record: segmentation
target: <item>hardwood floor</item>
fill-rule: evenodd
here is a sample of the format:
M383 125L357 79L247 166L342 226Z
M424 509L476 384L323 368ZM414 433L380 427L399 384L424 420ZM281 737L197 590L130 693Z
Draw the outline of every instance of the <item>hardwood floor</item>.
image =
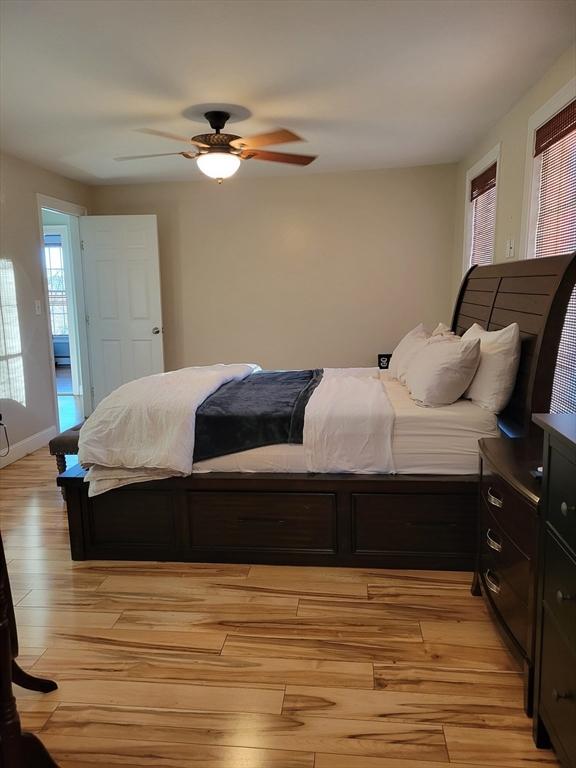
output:
M60 688L47 696L15 688L24 727L37 733L63 768L123 767L128 768L546 768L557 765L553 753L533 747L530 720L523 715L521 679L516 665L491 624L482 601L469 595L470 574L358 569L69 561L65 511L55 482L55 465L46 451L40 451L0 471L0 521L16 605L23 667L56 679Z

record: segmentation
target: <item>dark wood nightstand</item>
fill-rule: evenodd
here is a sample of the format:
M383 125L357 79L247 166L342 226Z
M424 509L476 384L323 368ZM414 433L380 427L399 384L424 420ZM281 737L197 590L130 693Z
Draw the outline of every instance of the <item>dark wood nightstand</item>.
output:
M481 467L477 564L472 589L472 594L484 596L491 613L506 643L523 668L524 675L525 711L531 715L533 694L534 650L539 517L540 479L533 474L541 463L542 443L538 440L498 438L479 440Z
M533 419L544 431L542 518L539 577L538 584L534 708L534 738L538 746L549 746L550 740L563 766L576 768L576 414L559 415L535 415Z

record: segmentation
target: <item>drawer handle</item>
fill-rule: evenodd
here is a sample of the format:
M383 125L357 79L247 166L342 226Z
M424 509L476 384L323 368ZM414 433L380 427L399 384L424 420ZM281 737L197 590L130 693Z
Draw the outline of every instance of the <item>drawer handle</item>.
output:
M496 577L492 575L492 573L489 569L485 573L485 579L488 589L495 594L499 594L501 590L500 584L498 582Z
M565 601L571 601L576 600L576 595L567 594L560 589L556 591L556 599L558 603L561 603Z
M563 693L554 688L552 691L552 696L554 701L558 702L562 700L569 700L573 698L572 693L570 692L565 692Z
M488 502L492 505L498 508L503 508L503 499L496 495L491 487L487 491Z
M564 517L568 517L569 512L570 513L574 513L576 510L576 506L574 505L569 505L564 501L560 504L560 509L561 513Z
M431 529L436 530L439 528L445 529L448 528L456 528L459 523L453 522L448 523L441 519L440 521L414 522L407 522L406 525L408 527L412 527L422 529Z
M253 523L265 525L285 525L287 520L283 519L265 518L255 517L242 517L238 519L240 523Z
M487 545L492 549L497 552L502 552L502 544L494 538L491 529L489 528L486 533L486 537Z

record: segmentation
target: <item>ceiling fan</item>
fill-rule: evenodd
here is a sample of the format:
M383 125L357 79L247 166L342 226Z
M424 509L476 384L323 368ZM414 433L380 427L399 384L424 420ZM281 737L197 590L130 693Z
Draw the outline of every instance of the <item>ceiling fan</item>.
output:
M233 134L221 133L230 117L229 112L213 110L203 114L215 133L200 134L189 138L166 132L142 128L142 132L152 135L168 138L194 145L194 149L187 151L123 157L114 158L118 161L132 160L155 157L179 155L190 160L195 159L200 170L206 175L222 183L223 179L231 177L238 169L242 160L254 159L305 166L314 161L316 156L294 154L262 150L261 147L304 140L288 129L281 129L244 138Z

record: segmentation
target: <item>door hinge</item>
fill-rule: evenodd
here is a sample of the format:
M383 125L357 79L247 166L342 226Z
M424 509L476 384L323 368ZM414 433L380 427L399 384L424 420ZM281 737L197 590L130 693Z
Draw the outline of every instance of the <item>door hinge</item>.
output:
M95 393L94 386L91 386L90 389L92 401L92 403L94 403L94 399Z
M85 249L85 245L84 240L82 240L80 241L81 251L84 251Z
M87 315L86 313L85 318L86 325L89 325L90 323L90 318L88 314Z

